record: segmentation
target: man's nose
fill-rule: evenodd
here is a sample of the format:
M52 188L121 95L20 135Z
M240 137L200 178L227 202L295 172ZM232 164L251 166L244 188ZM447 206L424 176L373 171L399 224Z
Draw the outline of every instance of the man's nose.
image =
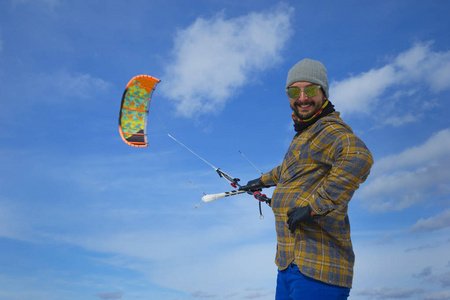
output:
M303 101L305 101L307 98L306 93L304 91L300 90L300 94L298 98L298 100Z

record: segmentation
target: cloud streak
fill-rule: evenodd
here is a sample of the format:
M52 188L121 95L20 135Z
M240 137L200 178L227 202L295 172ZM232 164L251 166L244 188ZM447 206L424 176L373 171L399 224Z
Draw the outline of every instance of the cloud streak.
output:
M121 299L123 295L123 292L104 292L106 293L102 293L96 294L97 297L101 299Z
M234 93L245 84L253 80L252 74L269 68L281 60L281 53L292 31L290 27L292 8L281 5L268 12L252 13L238 18L226 19L222 13L210 19L199 18L187 28L179 31L176 35L173 53L173 62L167 67L165 76L163 78L165 84L161 86L162 93L176 105L177 113L185 117L191 117L202 114L217 113L221 111Z
M61 70L51 74L44 74L38 77L36 84L38 88L41 87L48 88L52 93L56 93L56 96L67 98L74 98L89 99L108 90L111 86L111 84L101 78L97 78L87 73L75 73L64 70ZM60 101L60 98L56 99Z
M337 80L330 83L330 94L332 99L343 114L362 114L366 115L377 110L379 113L374 115L380 117L385 125L400 126L413 121L420 117L417 113L417 107L428 109L433 108L432 100L423 101L424 96L429 99L441 92L450 90L450 51L442 52L434 52L431 48L433 42L425 42L416 44L408 50L398 55L389 63L385 65L342 80ZM385 108L405 98L409 101L417 101L416 111L412 114L403 107L401 117L395 114L393 109L388 110L389 114L384 114L379 112L380 106Z
M371 296L377 299L398 299L407 298L418 295L424 293L424 290L419 288L389 288L382 287L378 288L365 289L354 292L357 296Z
M412 226L411 231L414 232L428 232L438 230L445 228L450 227L450 209L447 209L447 210L433 217L426 219L420 219L417 223Z
M441 292L432 292L426 295L421 299L423 300L446 300L450 299L450 291L445 291Z
M376 299L399 299L408 298L419 295L424 293L424 290L419 288L389 288L382 287L378 288L363 289L355 292L356 295L361 296L371 296Z
M372 180L365 184L362 188L359 194L371 211L402 210L418 203L429 197L448 196L449 187L448 178L450 178L450 161L449 157L450 149L450 129L445 129L438 132L421 145L410 148L398 154L388 156L381 159L375 163L371 176ZM417 228L425 226L423 221Z

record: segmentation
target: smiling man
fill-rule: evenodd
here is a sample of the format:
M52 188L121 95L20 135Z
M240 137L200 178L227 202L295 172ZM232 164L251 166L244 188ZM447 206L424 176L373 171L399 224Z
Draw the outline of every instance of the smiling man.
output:
M277 236L277 246L276 263L279 269L277 281L276 300L290 300L299 299L308 300L347 299L352 285L354 261L354 255L350 235L350 226L348 214L348 204L354 193L366 179L373 164L372 155L360 138L353 134L352 130L340 117L329 100L329 90L326 70L321 62L309 59L304 59L296 64L288 73L286 91L293 112L292 116L296 133L281 165L264 174L259 178L248 182L242 189L249 191L256 191L269 186L275 186L271 204L275 217Z

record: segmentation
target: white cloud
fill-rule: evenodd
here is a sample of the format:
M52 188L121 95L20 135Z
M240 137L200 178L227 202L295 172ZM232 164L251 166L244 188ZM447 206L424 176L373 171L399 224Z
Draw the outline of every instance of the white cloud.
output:
M450 209L447 210L433 217L426 219L420 219L417 223L412 226L411 230L414 232L427 232L442 229L448 227L450 227Z
M412 123L418 120L417 115L413 115L412 113L408 113L404 115L396 116L394 115L389 118L385 120L385 124L388 125L390 125L394 127L399 127L406 124Z
M424 293L424 290L420 288L394 288L380 287L378 288L371 288L359 290L355 292L356 295L361 296L371 296L377 299L395 299L408 298L419 295Z
M63 69L51 72L44 72L36 74L23 74L28 77L27 88L21 90L21 94L22 100L15 103L11 103L9 108L16 106L16 109L25 109L25 106L29 106L30 102L55 103L59 105L65 104L69 101L77 100L76 104L81 100L97 98L108 91L112 85L104 79L95 76L88 73L72 72Z
M200 291L210 294L219 294L219 299L224 299L223 295L234 293L242 294L249 288L255 288L264 287L265 292L270 292L275 290L276 277L276 267L272 259L267 259L275 256L275 243L269 242L263 244L253 243L246 245L242 243L236 247L230 247L230 244L223 244L227 246L221 250L212 249L208 251L200 253L190 253L190 256L186 256L173 260L162 262L155 267L152 271L151 277L153 282L159 285L182 290L187 292ZM174 278L174 274L179 273L184 273L184 270L189 270L190 278ZM231 299L242 299L242 296Z
M450 129L444 129L431 137L423 144L406 150L401 153L385 157L375 162L372 171L371 180L366 183L358 193L368 206L370 210L378 211L401 210L416 204L433 195L445 195L449 191L450 165Z
M447 228L445 232L431 232L422 236L418 239L416 235L405 234L401 232L396 233L390 243L378 244L372 243L375 236L371 234L372 238L365 240L361 238L353 239L354 249L356 257L354 283L350 298L359 300L382 299L421 299L420 295L428 295L432 292L438 293L444 289L445 275L448 270L445 259L449 250L449 243L441 240L448 232ZM412 247L419 249L415 251L408 250ZM423 245L432 245L432 247L423 247ZM388 228L396 227L393 223ZM354 237L356 232L352 232ZM379 235L384 233L375 233Z
M450 272L445 272L437 277L437 281L444 287L450 287Z
M64 70L59 71L51 74L46 74L39 76L38 83L49 89L51 93L56 93L56 96L60 96L70 98L82 98L86 99L94 97L94 96L107 90L110 86L110 84L104 80L85 73L71 73Z
M123 292L104 292L106 293L102 293L96 294L97 297L103 299L121 299L123 295Z
M223 15L218 15L210 19L199 18L187 28L178 32L175 38L174 56L173 63L168 66L161 87L162 93L176 104L177 113L186 117L191 117L199 114L216 113L221 110L239 88L253 79L251 75L255 72L264 70L271 67L281 59L281 53L291 33L290 24L292 12L291 8L280 5L271 11L259 13L253 13L237 18L225 19Z
M240 299L255 293L246 289L264 287L260 294L265 296L260 299L272 299L276 280L276 267L273 261L275 255L276 243L273 226L273 218L268 211L265 220L261 221L258 217L256 202L241 200L250 198L243 196L236 196L225 203L216 202L210 205L205 205L197 210L185 211L173 204L169 211L155 211L146 218L147 222L141 223L139 227L127 228L120 230L112 230L109 226L107 231L88 229L69 235L51 234L52 240L76 245L88 250L108 254L98 261L123 268L131 269L139 272L156 285L198 295L207 295L218 294L220 299L232 293L236 293L236 297L228 297L232 299ZM271 238L266 238L266 232L272 233ZM121 220L122 216L117 216L112 220ZM189 276L178 276L177 274L189 274ZM102 215L108 214L107 210Z
M268 296L262 299L274 299L271 293L275 290L276 274L276 267L272 259L275 254L275 240L270 240L264 243L256 243L251 236L259 233L246 234L245 240L253 242L244 243L242 235L235 239L232 235L240 232L242 225L231 224L226 228L215 228L195 231L183 230L180 223L179 233L173 235L174 227L163 232L159 229L159 235L151 231L113 235L107 237L104 233L94 238L84 237L77 241L71 240L74 244L82 246L88 250L111 254L111 258L99 260L100 262L134 270L142 274L155 285L198 295L206 295L217 294L220 299L231 293L237 293L236 297L230 297L230 299L243 299L242 295L253 294L246 289L264 287L261 293Z
M450 129L444 129L431 136L424 144L414 147L408 149L399 154L387 156L377 161L372 170L372 174L383 173L404 168L421 166L435 161L441 161L441 159L445 159L450 153Z
M432 42L427 43L419 43L409 50L397 56L394 64L397 68L397 79L398 83L408 82L416 82L425 81L431 89L433 89L437 92L450 88L450 51L446 52L434 52L430 49Z
M428 267L424 268L421 272L417 274L413 274L413 277L418 278L426 278L431 276L432 274L432 269L431 267Z
M333 89L330 93L334 102L338 103L340 111L345 113L358 112L369 112L371 107L368 102L374 103L379 98L392 82L392 78L395 77L395 69L391 66L386 66L376 70L371 70L365 73L337 82L332 83L330 89Z
M379 107L385 107L392 104L400 95L409 95L407 99L411 99L411 94L421 91L414 86L423 86L427 89L426 95L438 93L450 89L450 51L442 52L434 52L431 48L432 42L416 44L408 50L398 55L389 63L379 68L372 69L361 74L355 75L339 81L330 82L330 92L331 98L337 105L340 111L347 114L358 113L362 113L366 114L375 110L380 111ZM411 122L411 117L400 119L396 115L392 116L392 110L388 110L390 114L386 116L395 120L385 121L391 125L397 126L402 124Z
M422 298L420 299L427 300L446 300L450 299L450 291L443 291L441 292L431 292L426 295Z

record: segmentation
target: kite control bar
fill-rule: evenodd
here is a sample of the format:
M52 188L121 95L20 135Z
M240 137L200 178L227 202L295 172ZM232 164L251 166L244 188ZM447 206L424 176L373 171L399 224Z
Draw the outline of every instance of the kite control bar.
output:
M267 195L262 194L258 191L257 191L253 193L242 190L235 190L233 191L220 193L214 194L207 194L202 197L202 201L205 202L212 202L219 199L227 197L244 193L248 193L251 194L258 200L265 203L270 204L271 200L271 199L266 196Z
M219 169L216 169L216 171L219 175L219 176L224 178L228 181L230 182L231 186L235 188L239 188L237 191L225 192L226 193L212 194L210 199L208 196L210 195L206 195L201 199L205 202L209 202L222 198L230 196L247 192L248 194L252 195L258 200L261 202L264 202L270 205L271 201L270 197L269 199L265 194L262 194L258 191L253 192L249 191L242 190L240 189L242 187L238 182L241 180L237 178L234 178L226 173ZM206 196L206 200L213 199L209 201L207 201L203 200Z
M205 202L212 202L219 199L235 195L245 193L245 191L239 190L235 190L233 191L220 193L214 194L207 194L202 197L202 201Z

